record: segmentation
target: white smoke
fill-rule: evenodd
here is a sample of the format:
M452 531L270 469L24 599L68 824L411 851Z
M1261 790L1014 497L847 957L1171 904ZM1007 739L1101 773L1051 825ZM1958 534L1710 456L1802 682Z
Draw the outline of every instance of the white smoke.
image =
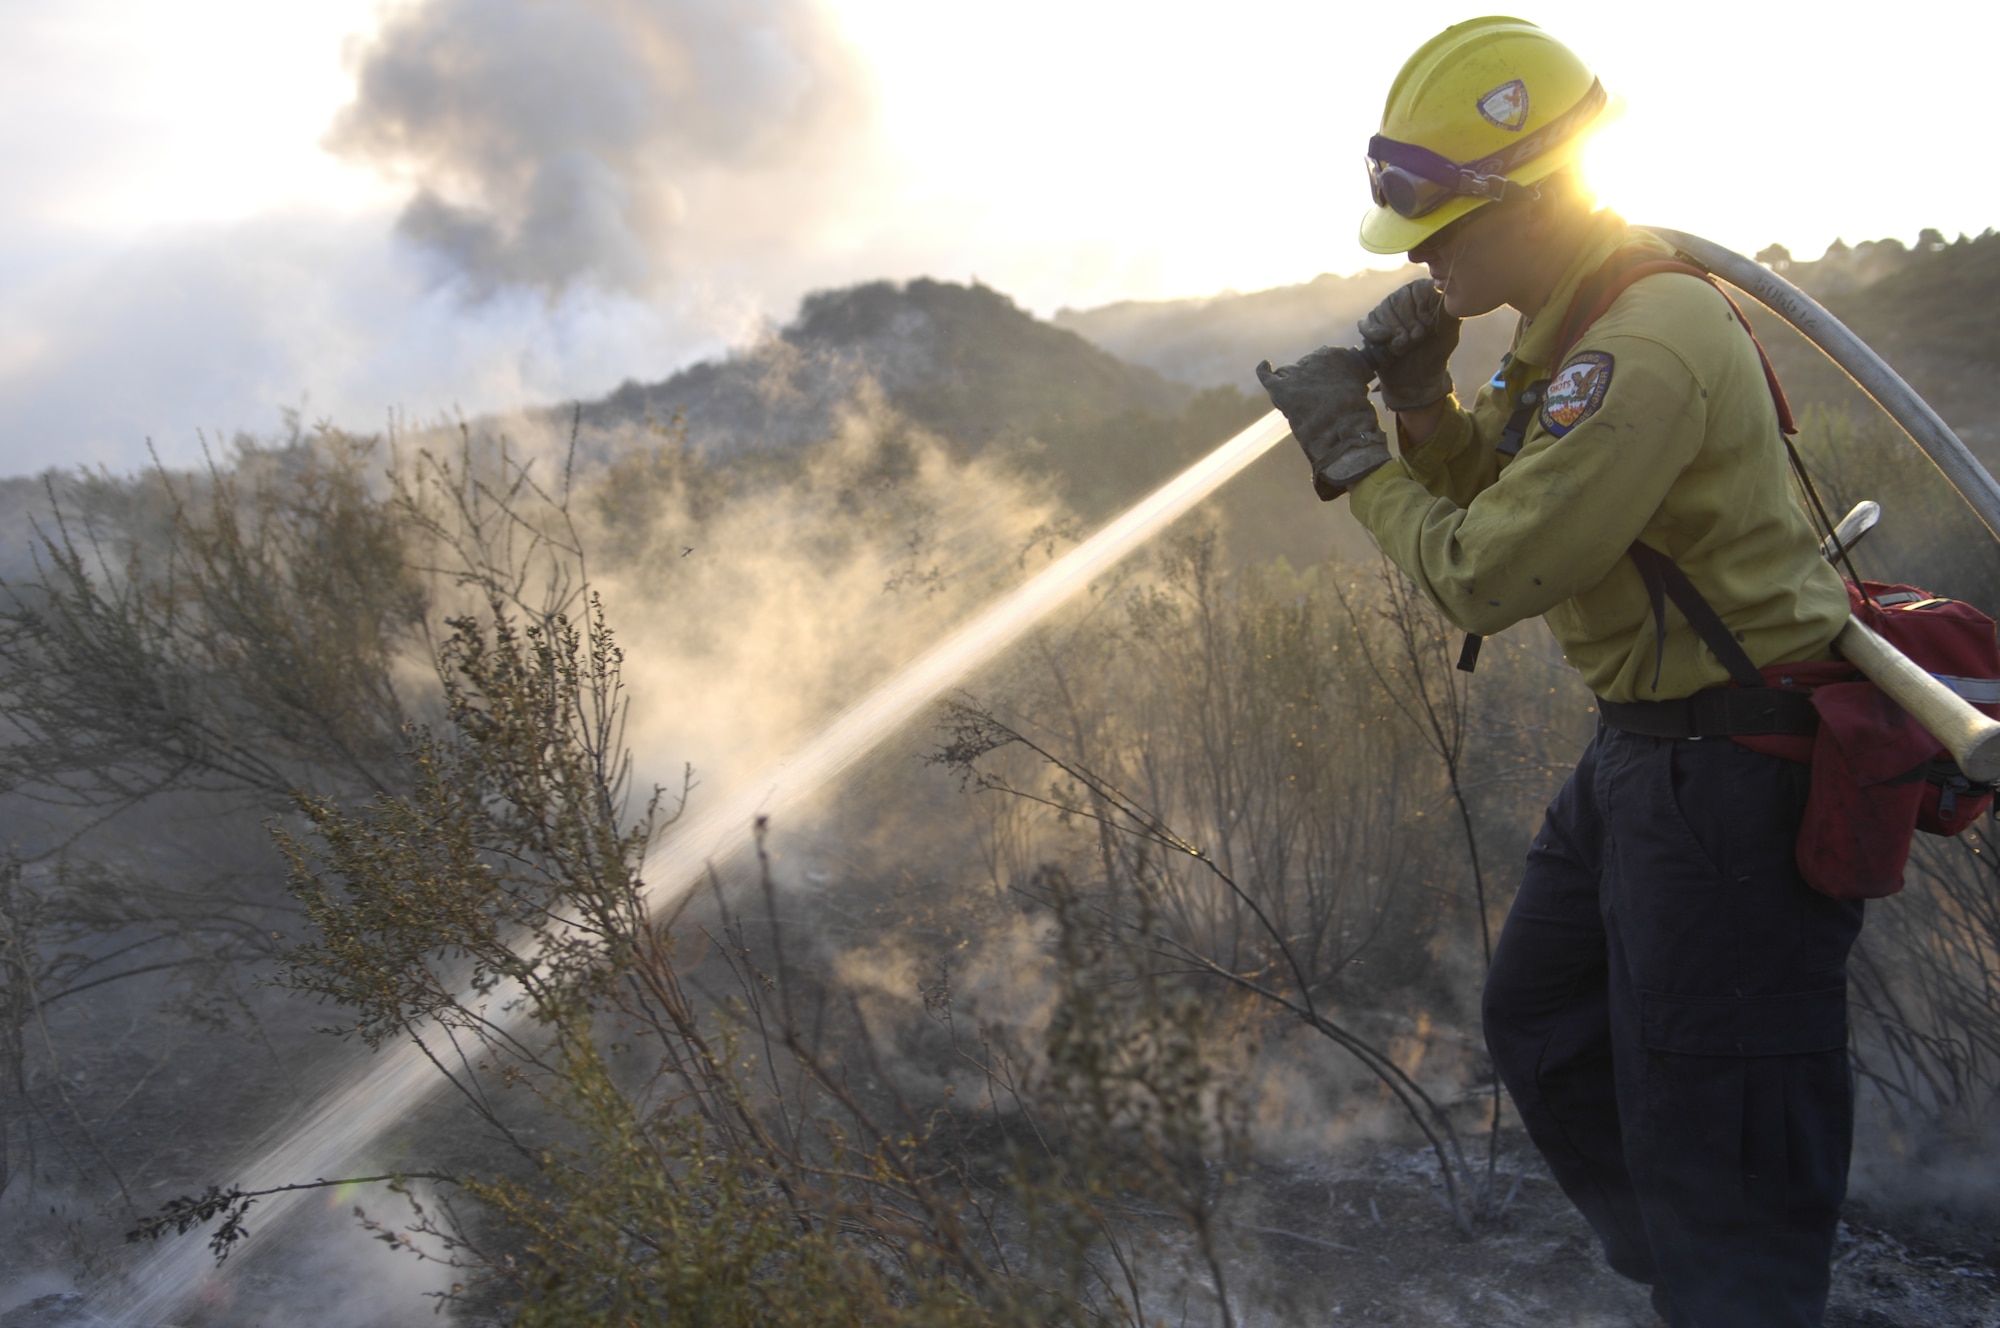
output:
M410 183L414 190L398 229L476 293L515 283L554 292L580 280L627 292L657 290L676 274L676 246L711 233L722 218L743 239L765 231L791 234L831 208L869 114L869 96L859 60L820 5L806 0L428 0L390 15L375 39L353 54L358 93L326 136L328 149Z

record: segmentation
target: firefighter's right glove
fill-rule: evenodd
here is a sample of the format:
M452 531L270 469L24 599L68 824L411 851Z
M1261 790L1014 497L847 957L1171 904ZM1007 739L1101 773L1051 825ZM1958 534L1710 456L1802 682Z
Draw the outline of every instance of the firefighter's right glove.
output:
M1392 411L1410 411L1431 405L1453 392L1453 384L1446 366L1460 339L1461 321L1444 310L1441 294L1429 278L1415 280L1389 294L1358 326L1379 372L1384 405Z
M1257 374L1273 404L1285 417L1311 464L1315 490L1322 501L1330 501L1390 459L1385 437L1367 391L1376 370L1365 354L1353 348L1322 347L1293 364L1274 370L1267 360L1257 365Z

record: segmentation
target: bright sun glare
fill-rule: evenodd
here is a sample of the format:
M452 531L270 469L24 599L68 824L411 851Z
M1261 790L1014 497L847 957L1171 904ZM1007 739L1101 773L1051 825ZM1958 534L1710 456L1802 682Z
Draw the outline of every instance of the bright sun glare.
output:
M1582 174L1601 204L1632 220L1671 217L1675 203L1670 190L1655 188L1660 173L1649 170L1633 150L1631 125L1622 118L1600 129L1585 148L1582 159Z

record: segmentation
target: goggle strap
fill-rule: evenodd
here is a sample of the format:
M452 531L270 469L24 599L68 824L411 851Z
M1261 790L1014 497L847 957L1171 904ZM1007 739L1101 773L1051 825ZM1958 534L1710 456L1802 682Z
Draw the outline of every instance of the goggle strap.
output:
M1472 162L1458 163L1422 146L1393 140L1378 134L1370 139L1368 157L1461 193L1487 197L1497 197L1481 186L1487 177L1503 176L1519 165L1535 157L1572 135L1603 108L1608 99L1599 81L1595 80L1573 107L1498 152Z

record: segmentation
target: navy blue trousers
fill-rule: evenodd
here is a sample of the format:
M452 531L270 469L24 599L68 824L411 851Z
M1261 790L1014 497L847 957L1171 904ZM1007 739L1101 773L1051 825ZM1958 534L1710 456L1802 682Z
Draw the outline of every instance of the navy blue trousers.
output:
M1845 1193L1852 1132L1852 1090L1846 1051L1846 956L1862 922L1861 903L1823 897L1801 881L1792 856L1807 783L1807 767L1753 752L1727 739L1665 740L1602 729L1547 812L1494 956L1484 996L1484 1030L1498 1072L1554 1176L1594 1229L1614 1270L1654 1287L1673 1328L1819 1328L1824 1311L1838 1211Z

